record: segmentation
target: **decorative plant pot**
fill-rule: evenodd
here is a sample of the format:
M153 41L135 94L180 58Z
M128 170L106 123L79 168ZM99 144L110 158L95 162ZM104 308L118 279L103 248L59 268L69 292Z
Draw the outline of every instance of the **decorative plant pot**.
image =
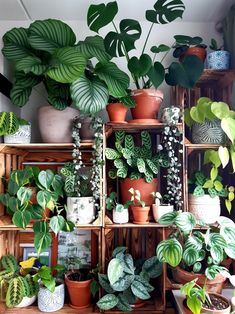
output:
M204 62L206 57L206 49L201 47L190 47L185 51L184 56L184 57L190 55L194 55L198 57L202 62Z
M137 298L135 303L130 305L132 306L131 307L135 309L136 308L140 308L144 306L145 305L145 301L138 298Z
M207 59L208 68L211 69L215 69L226 70L230 68L230 53L227 51L219 50L221 51L215 51L208 54Z
M129 215L128 208L123 209L121 212L115 210L114 208L112 212L113 216L113 222L119 224L128 223L129 219Z
M92 141L94 138L94 131L91 125L92 118L88 117L84 118L79 119L81 123L80 134L80 139L84 142L88 141Z
M67 200L67 219L75 224L88 224L92 222L95 218L95 207L93 197L68 197Z
M5 135L4 138L4 143L15 144L26 144L30 143L31 139L31 126L30 124L28 125L20 125L18 130L15 134L9 135Z
M199 285L202 287L206 284L206 288L207 292L216 293L221 293L223 286L224 281L225 283L226 278L219 274L216 275L215 279L211 280L207 279L205 275L191 272L188 272L179 267L175 267L177 268L172 268L172 275L175 282L179 283L184 284L198 278L197 283Z
M216 119L211 121L207 120L203 123L193 123L192 128L192 142L196 144L222 144L226 142L226 135L222 129L220 120Z
M234 295L231 299L232 311L235 311L235 297Z
M220 202L219 196L213 197L213 198L208 195L204 195L200 197L194 196L193 194L189 194L189 199L188 204L189 208L188 209L196 218L197 219L202 221L207 224L211 224L215 223L218 219L220 215L221 211Z
M172 205L167 205L169 204L164 205L163 203L163 205L159 205L159 206L155 204L153 204L152 207L153 216L155 221L158 222L158 221L161 217L162 216L167 213L173 212L174 210L174 206Z
M128 110L128 108L124 105L121 103L111 103L106 106L106 109L108 113L110 122L119 123L126 123L125 118L126 118L126 114Z
M149 216L150 206L141 207L132 205L131 208L133 215L133 223L136 224L148 224L149 222Z
M131 111L133 119L140 119L140 122L145 122L142 120L146 120L146 123L150 122L154 119L157 123L157 115L159 111L161 103L163 99L163 94L161 90L157 89L141 89L137 90L132 91L132 97L136 103L136 104L135 108L131 108Z
M89 307L91 299L91 294L90 287L92 280L80 281L73 281L68 278L68 277L70 273L69 273L65 275L65 282L68 290L70 301L69 306L76 309L83 309Z
M39 108L38 116L39 118L39 128L43 142L50 143L72 143L72 122L75 117L79 115L78 110L68 107L62 111L54 109L52 106L44 106Z
M23 300L15 307L17 308L21 308L29 306L33 304L36 300L36 296L30 297L25 296L24 298L23 296Z
M169 125L173 125L177 123L178 123L181 115L181 112L179 107L172 106L170 107L165 108L162 110L161 121L165 124Z
M134 188L134 190L139 190L141 195L141 200L143 200L144 201L146 206L151 206L149 205L153 204L154 199L152 194L150 193L158 191L157 190L158 181L155 177L152 181L153 182L147 183L143 178L139 179L136 179L132 180L128 178L124 178L126 179L120 181L121 200L123 204L130 200L132 195L129 191L130 188Z
M50 292L47 288L43 287L39 287L38 300L38 307L40 311L45 312L52 312L60 310L64 305L65 292L64 285L65 284L61 283L59 285L55 287L55 291L54 292Z

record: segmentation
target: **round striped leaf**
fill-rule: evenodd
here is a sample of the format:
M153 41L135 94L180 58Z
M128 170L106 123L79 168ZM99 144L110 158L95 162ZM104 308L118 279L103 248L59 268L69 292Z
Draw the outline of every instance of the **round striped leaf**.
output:
M183 251L181 244L175 239L166 239L168 240L164 240L159 243L156 250L158 259L167 263L173 267L174 267L178 266L181 261L182 257Z
M82 76L71 84L71 96L74 102L75 102L75 106L83 112L90 113L94 114L104 109L108 102L109 94L107 89L104 83L97 78L90 80L84 76Z
M235 259L235 244L233 243L228 243L226 247L224 249L225 252L230 258Z
M113 294L108 294L104 296L97 302L97 306L102 310L107 310L111 309L117 305L119 301L119 299Z
M203 245L202 241L196 237L192 236L189 236L186 241L184 245L184 247L185 249L190 248L190 247L195 249L196 250L200 250L202 249L202 245Z
M134 281L135 275L131 274L123 273L123 276L119 278L116 282L114 282L111 286L115 291L119 291L120 292L124 291L129 288L133 281Z
M28 42L28 33L27 29L23 28L13 28L13 29L5 33L3 37L4 46L2 50L3 55L9 60L17 61L28 56L33 55L32 50Z
M154 162L153 162L149 159L147 159L146 162L148 166L154 174L158 174L159 169L158 168Z
M43 80L43 76L39 76L35 75L32 73L25 74L24 72L18 71L15 74L15 78L14 85L23 86L24 88L28 87L32 87L38 84Z
M105 150L105 154L106 158L110 160L114 160L120 158L121 156L118 151L115 150L111 148L106 148Z
M187 212L182 212L177 216L175 220L175 224L184 232L188 232L192 230L196 225L196 220L194 216L191 213Z
M233 226L234 227L235 225L233 221L229 218L228 217L220 216L217 220L217 221L221 226L225 226L225 225L229 226Z
M22 85L20 85L16 84L18 85L13 85L13 86L10 93L10 97L13 104L19 107L23 107L28 101L32 91L32 87L26 87Z
M223 260L224 259L223 256L223 248L221 248L221 247L217 245L213 245L210 250L211 256L213 259L215 263L220 264Z
M150 298L150 296L147 289L145 287L140 281L135 280L131 285L131 288L132 292L134 295L142 300L146 300Z
M46 51L52 54L57 48L69 46L74 46L76 39L76 37L72 29L68 25L63 22L59 20L51 19L45 20L38 20L32 23L29 28L29 37L28 39L31 46L37 50L41 50Z
M64 99L59 96L49 95L48 93L48 101L55 109L59 110L63 110L68 107L71 103L71 100Z
M51 68L49 69L47 73L49 77L59 82L64 83L71 83L81 77L82 74L84 73L87 62L86 58L77 52L76 48L74 47L66 47L64 48L60 48L55 51L53 55L53 64Z
M158 222L160 223L158 224L166 225L170 225L174 223L176 218L178 214L178 212L177 211L173 211L173 212L165 214L162 216L160 218Z
M200 273L202 266L203 265L199 262L196 262L193 266L193 272L196 273Z
M183 259L187 266L191 266L197 261L198 257L198 251L194 248L195 247L191 248L190 247L185 250L184 249L183 255Z
M31 72L35 74L36 75L40 75L47 71L47 65L43 65L41 59L35 56L29 56L19 60L16 64L16 70L19 71L24 71L22 72L27 73Z
M220 232L221 236L225 239L226 243L235 243L235 227L233 226L227 225L229 226L222 226L220 230Z
M109 93L111 96L118 97L122 97L127 96L127 94L126 90L129 86L129 78L127 74L119 69L116 64L111 62L108 62L104 64L100 63L97 63L95 69L95 74L103 81L104 81L108 88Z
M209 245L211 246L216 245L222 248L226 246L226 242L224 238L219 234L215 233L211 233L209 236Z

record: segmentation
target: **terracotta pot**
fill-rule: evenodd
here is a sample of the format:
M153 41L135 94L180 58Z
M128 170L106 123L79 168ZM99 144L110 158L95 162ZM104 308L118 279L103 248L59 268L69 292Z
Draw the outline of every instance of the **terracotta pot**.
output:
M206 55L206 49L201 47L189 47L186 51L185 50L184 57L190 55L195 55L203 62L205 61Z
M149 216L150 206L141 207L132 205L131 208L133 215L133 223L136 224L148 224L149 222Z
M78 110L68 107L62 111L54 109L52 106L44 106L39 108L38 116L39 122L39 128L43 142L50 143L71 143L72 141L71 133L72 127L72 121L75 117L79 115Z
M142 119L140 120L147 119L153 119L157 120L157 115L159 111L161 103L163 99L163 94L161 90L157 89L141 89L137 90L134 90L132 96L132 97L136 103L136 104L135 108L131 108L131 111L133 119Z
M154 199L151 193L157 191L157 188L158 182L156 178L151 181L153 182L147 183L143 178L139 179L136 179L132 180L128 178L124 178L126 179L120 181L121 200L123 204L129 200L131 199L131 194L129 191L130 188L134 188L135 190L139 190L141 195L141 200L145 201L146 206L150 206L153 202Z
M198 278L197 282L202 288L204 285L206 281L206 289L208 292L215 293L221 293L223 286L224 281L227 279L220 274L217 274L217 275L214 280L208 280L204 274L198 274L191 272L186 271L179 267L175 267L177 268L172 268L172 273L174 281L180 283L184 284Z
M94 130L92 128L91 124L92 118L88 117L84 118L79 119L81 123L80 135L80 139L85 142L88 141L92 141L94 137Z
M109 116L109 120L112 122L119 123L125 123L126 114L128 110L128 108L124 105L121 103L111 103L107 105L106 108L107 111Z
M70 300L69 306L76 309L82 309L86 308L90 306L91 296L90 286L92 281L90 278L90 280L82 281L73 281L68 279L68 275L71 273L69 273L65 275L65 283L68 289L69 296Z
M135 308L140 308L144 306L145 302L145 301L138 298L137 298L135 303L130 305L132 306L130 307Z

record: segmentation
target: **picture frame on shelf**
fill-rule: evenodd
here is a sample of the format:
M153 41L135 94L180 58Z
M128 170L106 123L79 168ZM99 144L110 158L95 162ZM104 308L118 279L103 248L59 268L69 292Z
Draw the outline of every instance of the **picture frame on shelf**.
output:
M33 244L29 243L30 244L25 244L25 243L22 245L21 246L23 250L23 260L26 260L32 257L38 258L37 257L37 253L35 249ZM51 266L51 248L48 248L48 249L40 253L39 259L40 263L47 266Z

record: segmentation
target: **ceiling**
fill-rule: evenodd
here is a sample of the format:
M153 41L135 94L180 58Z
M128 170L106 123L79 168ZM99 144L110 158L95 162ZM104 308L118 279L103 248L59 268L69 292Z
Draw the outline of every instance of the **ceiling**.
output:
M85 20L88 6L92 3L110 2L106 0L0 0L0 20L30 20L50 18L56 18L64 20ZM186 7L183 20L189 22L218 22L224 17L232 4L235 3L235 0L184 0ZM138 20L144 20L145 10L152 7L156 0L117 0L119 7L119 15L120 19L123 17L134 18Z

